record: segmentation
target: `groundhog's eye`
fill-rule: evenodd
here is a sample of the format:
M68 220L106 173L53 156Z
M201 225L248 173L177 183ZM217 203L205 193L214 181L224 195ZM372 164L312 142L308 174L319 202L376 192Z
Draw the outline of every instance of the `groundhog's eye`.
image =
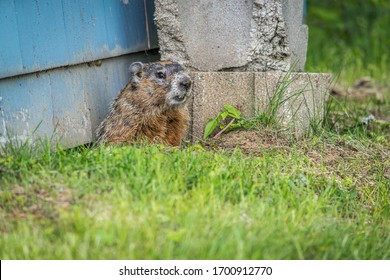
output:
M163 72L157 72L156 74L157 78L161 79L165 79L166 78L166 74Z

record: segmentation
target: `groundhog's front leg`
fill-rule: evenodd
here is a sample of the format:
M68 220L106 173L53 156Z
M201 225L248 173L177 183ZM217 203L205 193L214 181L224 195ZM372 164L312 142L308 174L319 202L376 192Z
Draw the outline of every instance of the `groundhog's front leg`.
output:
M151 115L147 116L142 116L140 123L136 132L136 139L139 141L146 140L152 143L159 143L166 144L165 138L167 130L166 123L166 116L162 115Z
M182 141L184 137L188 126L189 118L189 117L187 112L176 112L167 116L167 130L166 134L165 139L167 143L173 146L180 146Z

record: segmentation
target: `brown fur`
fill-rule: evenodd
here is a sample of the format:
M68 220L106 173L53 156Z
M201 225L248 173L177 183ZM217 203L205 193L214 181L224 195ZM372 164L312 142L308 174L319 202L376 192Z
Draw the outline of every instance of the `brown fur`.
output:
M144 65L141 63L133 63L130 67L130 81L117 97L114 99L107 117L101 124L97 130L97 134L98 142L109 144L126 144L141 141L145 139L153 143L160 143L175 146L179 146L185 134L189 119L188 111L185 104L189 97L191 90L191 82L189 77L184 71L184 66L170 62L160 62ZM160 73L166 76L163 78L159 77Z

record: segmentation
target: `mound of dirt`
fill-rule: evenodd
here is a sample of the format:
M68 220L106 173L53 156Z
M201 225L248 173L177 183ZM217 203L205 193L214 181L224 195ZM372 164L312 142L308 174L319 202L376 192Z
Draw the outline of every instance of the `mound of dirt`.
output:
M364 77L359 80L349 87L344 87L337 85L332 89L331 94L338 97L344 97L355 100L359 101L368 99L373 98L381 102L384 100L383 91L382 87L376 83L369 77Z
M364 145L356 141L348 142L340 138L336 139L322 139L314 143L309 139L304 139L298 140L288 139L275 130L265 128L248 131L243 130L230 132L222 135L216 139L210 139L205 142L204 146L213 150L222 150L227 151L235 149L239 149L242 153L253 156L262 156L265 152L272 151L285 155L287 157L293 152L297 152L310 159L314 166L323 165L326 169L326 175L335 175L341 179L347 176L354 178L356 184L362 187L375 185L378 166L375 166L374 162L382 162L386 167L386 162L389 164L384 172L385 177L390 179L390 149Z

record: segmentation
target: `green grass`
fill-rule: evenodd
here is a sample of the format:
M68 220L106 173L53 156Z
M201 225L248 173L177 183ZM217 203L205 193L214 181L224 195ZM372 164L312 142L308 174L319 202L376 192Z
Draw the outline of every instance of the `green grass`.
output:
M168 149L158 146L130 146L92 149L82 148L65 151L52 152L48 149L38 157L30 157L26 153L9 154L1 159L1 171L0 212L1 218L0 259L253 259L390 259L390 237L388 184L383 174L377 174L376 183L368 192L358 193L353 184L354 176L339 177L328 173L325 166L315 164L300 152L292 150L287 154L279 151L265 151L262 157L247 156L238 151L226 153L206 151L198 146L180 149Z

